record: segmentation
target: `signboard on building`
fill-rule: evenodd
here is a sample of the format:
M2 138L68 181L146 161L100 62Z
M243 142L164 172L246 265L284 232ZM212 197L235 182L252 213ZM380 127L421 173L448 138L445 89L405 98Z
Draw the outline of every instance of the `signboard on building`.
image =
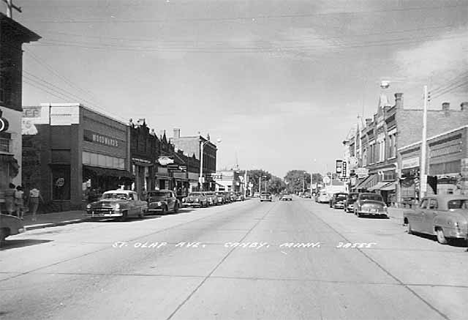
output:
M416 157L405 159L402 160L402 169L406 169L410 168L419 167L420 163L420 156Z
M336 159L336 172L337 174L341 174L342 172L342 170L343 160L338 159L337 161Z
M114 138L107 136L88 130L84 130L84 141L100 144L108 146L117 148L125 144L124 142Z
M364 178L368 176L369 174L369 170L365 168L358 168L355 170L355 174L360 178Z
M157 161L158 161L158 163L164 166L166 166L166 165L174 163L174 160L170 158L167 156L160 156Z

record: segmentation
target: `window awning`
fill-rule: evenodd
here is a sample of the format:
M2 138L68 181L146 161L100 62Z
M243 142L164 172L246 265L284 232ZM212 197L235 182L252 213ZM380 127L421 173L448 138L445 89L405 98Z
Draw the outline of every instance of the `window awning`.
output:
M395 190L396 186L396 182L392 182L388 183L379 190L383 191L391 191Z
M93 167L91 166L83 165L83 169L88 172L94 175L99 176L107 176L123 178L128 178L133 179L134 175L129 172L125 170L112 169L108 168Z
M378 182L377 184L373 185L373 186L368 188L369 191L380 190L382 190L380 189L388 184L388 182Z
M375 175L369 175L357 184L353 189L357 190L360 189L367 189L369 185L373 185L375 184L374 181L375 180L377 176Z

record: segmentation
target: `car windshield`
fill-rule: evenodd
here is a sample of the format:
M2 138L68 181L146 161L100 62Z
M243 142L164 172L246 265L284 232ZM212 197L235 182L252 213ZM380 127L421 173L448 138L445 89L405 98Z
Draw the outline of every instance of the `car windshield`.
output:
M347 196L349 197L347 198L354 200L356 200L358 198L358 194L352 194Z
M200 196L203 194L201 193L190 193L189 196Z
M124 193L104 193L102 197L102 199L115 199L128 200L129 197L128 194Z
M152 199L158 200L160 199L164 199L168 197L171 197L171 193L169 192L150 192L149 194L148 192L148 197Z
M336 200L346 200L347 197L344 195L340 195L336 197Z
M455 199L457 200L452 200L448 201L448 206L447 204L448 209L468 209L468 200L466 199Z
M361 200L368 200L379 201L383 201L382 196L381 196L377 194L363 194L365 195L361 195Z

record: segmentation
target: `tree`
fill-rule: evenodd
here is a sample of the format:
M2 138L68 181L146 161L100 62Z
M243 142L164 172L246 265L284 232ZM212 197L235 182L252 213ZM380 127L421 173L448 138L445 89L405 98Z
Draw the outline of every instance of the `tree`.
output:
M279 194L281 192L286 188L286 184L285 183L281 178L274 176L273 175L271 179L268 183L267 190L271 193L275 194Z
M272 174L267 171L260 169L257 169L253 170L248 170L247 173L249 181L253 184L253 189L252 187L253 192L258 192L259 190L259 185L260 179L261 177L262 185L262 190L265 190L265 186L267 185L267 181L268 181L272 178ZM245 171L241 171L240 174L244 174Z

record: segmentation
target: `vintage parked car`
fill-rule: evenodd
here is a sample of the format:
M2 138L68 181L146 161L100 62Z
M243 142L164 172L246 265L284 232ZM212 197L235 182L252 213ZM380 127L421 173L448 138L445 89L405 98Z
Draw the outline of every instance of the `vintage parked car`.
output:
M385 204L381 195L373 193L359 193L359 194L353 207L354 214L360 217L368 215L377 216L383 216L388 217L388 213L386 204Z
M237 193L235 194L236 196L236 201L244 201L245 199L244 195L241 193Z
M436 236L439 243L444 244L455 239L468 239L468 196L458 195L431 195L423 198L418 208L404 211L403 216L404 222L407 226L408 233L422 233Z
M86 211L88 216L92 218L104 218L108 217L113 218L117 218L122 221L126 220L130 216L134 216L143 217L148 210L148 203L140 199L135 191L127 190L113 190L104 192L100 200L87 205Z
M5 241L6 238L10 236L25 232L25 229L22 221L20 218L10 215L8 215L0 214L0 244Z
M358 197L359 193L355 192L352 192L348 194L344 205L344 210L347 212L354 212L354 204Z
M292 201L292 195L288 194L285 194L281 196L280 200L283 201Z
M177 213L181 205L176 195L173 191L169 190L157 190L153 191L147 191L148 211L153 212L161 212L161 214L165 214L169 212Z
M187 197L183 198L182 203L183 206L190 207L207 207L209 206L208 199L205 194L204 192L191 192Z
M218 197L216 193L217 192L207 191L206 190L205 195L207 198L209 206L217 205L218 203Z
M224 192L220 191L218 191L216 192L217 200L217 204L219 205L227 203L227 197Z
M345 202L348 194L339 192L334 194L333 195L329 202L330 208L339 209L340 209L344 208Z
M262 192L260 196L260 202L267 201L273 202L272 201L272 197L271 193L267 192Z
M323 190L321 190L317 198L317 202L320 203L329 203L330 199L330 196L327 191Z

